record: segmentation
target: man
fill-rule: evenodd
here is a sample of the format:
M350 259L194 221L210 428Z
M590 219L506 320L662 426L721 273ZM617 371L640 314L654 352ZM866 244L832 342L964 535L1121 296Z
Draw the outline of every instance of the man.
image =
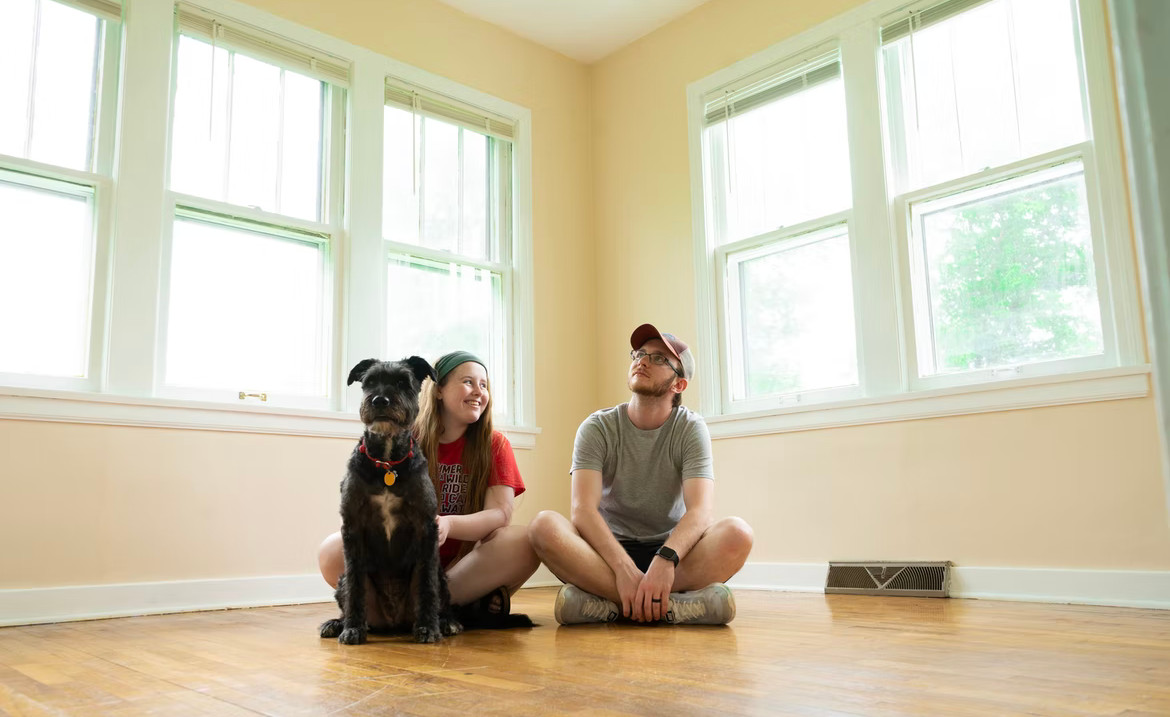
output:
M752 545L752 529L739 517L713 521L714 479L710 439L702 416L681 406L682 395L695 371L695 359L685 342L646 323L632 333L628 385L632 393L629 402L591 414L578 429L573 452L571 522L555 511L541 511L530 525L530 538L539 557L566 584L556 597L555 616L560 624L613 621L620 615L641 622L725 624L735 616L734 598L724 583L744 565Z

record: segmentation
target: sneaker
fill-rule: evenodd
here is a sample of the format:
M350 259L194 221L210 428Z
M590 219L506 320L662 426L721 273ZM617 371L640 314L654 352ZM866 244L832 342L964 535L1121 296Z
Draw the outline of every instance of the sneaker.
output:
M619 614L619 609L615 603L587 592L571 584L566 584L559 591L556 599L554 614L558 623L562 625L588 623L614 622Z
M735 616L735 602L731 589L723 583L714 583L700 590L670 594L668 611L664 618L665 622L673 624L698 624L721 625L729 623Z

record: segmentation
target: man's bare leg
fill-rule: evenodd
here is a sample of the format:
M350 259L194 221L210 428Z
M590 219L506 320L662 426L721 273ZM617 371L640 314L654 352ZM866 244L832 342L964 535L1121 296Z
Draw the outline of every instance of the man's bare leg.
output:
M621 601L616 585L615 575L603 558L589 545L567 518L557 512L547 510L539 513L529 525L529 534L534 550L543 562L560 580L620 605Z
M717 582L726 582L744 566L753 544L753 532L749 525L737 516L718 520L706 530L687 555L679 562L671 592L679 592L695 590Z

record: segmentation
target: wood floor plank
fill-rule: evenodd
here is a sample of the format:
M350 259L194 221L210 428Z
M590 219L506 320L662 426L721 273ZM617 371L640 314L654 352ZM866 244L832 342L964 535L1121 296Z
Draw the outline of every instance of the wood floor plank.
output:
M558 627L552 617L554 589L530 589L513 597L513 610L530 613L538 628L469 632L436 645L416 645L405 635L373 635L368 645L350 647L317 637L316 626L337 608L323 604L170 615L0 629L0 714L41 717L63 715L439 715L444 716L546 714L613 717L629 715L806 715L820 717L930 715L1170 715L1170 613L1163 611L1041 604L738 591L738 619L725 627L616 624Z

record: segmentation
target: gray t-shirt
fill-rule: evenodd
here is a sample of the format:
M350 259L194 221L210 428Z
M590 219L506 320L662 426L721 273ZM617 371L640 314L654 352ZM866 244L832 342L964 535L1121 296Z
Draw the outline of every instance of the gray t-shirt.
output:
M665 541L685 512L682 491L682 480L694 478L714 479L709 433L702 416L682 406L675 407L666 422L657 429L640 430L628 418L628 404L623 404L596 412L582 423L576 435L571 471L584 469L601 471L603 479L600 513L616 538L649 541Z

